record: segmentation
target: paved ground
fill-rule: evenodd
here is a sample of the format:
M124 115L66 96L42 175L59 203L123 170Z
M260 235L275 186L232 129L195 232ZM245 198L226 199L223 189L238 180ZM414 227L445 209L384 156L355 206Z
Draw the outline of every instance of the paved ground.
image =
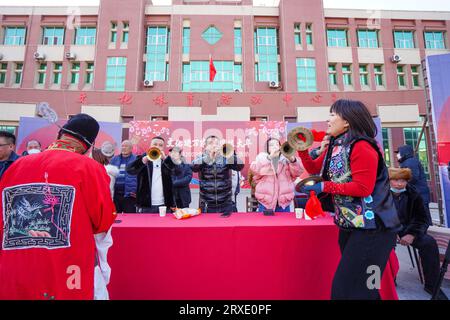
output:
M408 253L407 248L399 245L396 250L400 265L400 270L397 279L397 292L401 300L430 300L430 295L425 292L421 283L420 280L417 268L412 268L412 264ZM430 204L432 219L435 222L439 221L438 213L436 204ZM444 279L442 289L450 299L450 280Z
M408 253L407 248L400 245L399 244L396 250L400 265L400 269L397 278L397 292L400 300L428 300L432 297L423 290L423 285L421 284L417 268L413 268ZM243 212L245 211L245 199L249 194L249 190L244 189L238 197L238 211ZM193 189L192 192L192 198L191 207L197 207L198 203L198 190ZM450 299L450 280L444 280L442 287L442 289ZM431 210L433 221L439 221L436 205L431 204Z

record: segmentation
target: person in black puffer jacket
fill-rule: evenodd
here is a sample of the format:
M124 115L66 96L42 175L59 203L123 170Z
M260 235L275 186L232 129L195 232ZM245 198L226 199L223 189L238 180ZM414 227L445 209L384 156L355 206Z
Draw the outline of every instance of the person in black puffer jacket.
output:
M409 145L403 145L398 148L397 155L399 163L401 168L409 168L412 173L412 177L410 181L409 180L409 185L415 188L422 198L425 208L429 217L430 215L431 217L429 208L430 198L430 191L427 183L427 179L422 165L417 157L415 157L413 147ZM431 225L433 221L429 220L427 224Z
M240 171L243 169L244 165L241 160L237 158L236 153L228 159L219 154L223 145L219 145L219 139L215 136L208 136L205 141L205 152L194 160L191 167L194 172L199 172L200 188L199 206L203 213L229 213L233 211L232 197L231 196L232 191L231 170Z
M186 163L184 158L182 155L182 151L179 147L175 147L170 150L170 157L173 163L172 170L172 178L173 194L174 198L177 208L186 208L190 206L191 200L191 194L189 186L190 182L192 178L192 170L189 164Z

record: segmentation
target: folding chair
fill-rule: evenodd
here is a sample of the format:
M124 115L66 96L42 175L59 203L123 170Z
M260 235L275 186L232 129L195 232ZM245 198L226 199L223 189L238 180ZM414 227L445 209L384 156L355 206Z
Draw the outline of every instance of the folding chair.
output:
M248 197L247 195L246 200L246 212L256 212L258 208L258 201L253 197Z
M420 280L420 281L422 284L424 283L422 266L421 265L421 261L420 261L418 256L417 249L408 245L407 247L409 256L413 267L414 269L416 263L418 271ZM414 258L413 260L413 256L414 254ZM412 249L412 254L411 252ZM414 263L415 260L415 264Z

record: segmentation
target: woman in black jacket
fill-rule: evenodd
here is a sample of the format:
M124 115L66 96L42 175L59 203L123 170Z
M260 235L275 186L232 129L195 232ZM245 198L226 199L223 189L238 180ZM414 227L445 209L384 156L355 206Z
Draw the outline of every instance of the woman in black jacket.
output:
M172 178L173 194L176 205L179 208L186 208L190 206L191 200L191 194L189 186L192 178L192 170L189 164L186 163L184 157L181 155L182 151L179 147L175 147L170 150L170 157L173 163L172 172Z

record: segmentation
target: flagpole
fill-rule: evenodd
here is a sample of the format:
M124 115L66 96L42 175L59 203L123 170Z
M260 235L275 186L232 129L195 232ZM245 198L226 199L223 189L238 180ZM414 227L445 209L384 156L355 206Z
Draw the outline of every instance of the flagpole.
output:
M210 90L210 94L212 91L212 87L211 74L211 70L210 65L212 60L212 56L210 52L209 56L209 60L208 65L209 74Z

